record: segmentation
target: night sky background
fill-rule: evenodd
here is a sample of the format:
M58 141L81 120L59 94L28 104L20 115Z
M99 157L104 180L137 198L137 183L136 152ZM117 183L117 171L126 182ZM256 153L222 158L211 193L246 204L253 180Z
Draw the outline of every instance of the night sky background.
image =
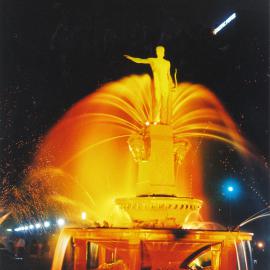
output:
M268 170L269 146L269 5L267 0L240 0L222 1L212 0L196 1L190 0L104 1L67 1L1 0L0 59L0 179L2 184L7 182L19 186L25 175L25 171L31 163L38 143L46 133L72 105L105 83L133 73L140 74L150 71L149 67L132 63L123 58L123 54L145 57L154 56L154 46L161 44L166 47L166 57L179 72L179 81L188 81L205 85L217 95L238 125L243 135L250 141L261 162L253 160L245 162L236 155L228 155L229 151L213 143L210 147L205 147L205 164L206 192L216 210L214 217L220 222L237 225L245 218L268 205L270 197ZM222 191L222 184L227 177L232 177L238 180L241 191L238 198L228 203ZM255 239L264 239L269 242L269 220L265 219L246 227L255 232ZM237 18L217 35L213 35L211 31L234 12L238 13ZM229 203L232 208L232 217L228 216Z

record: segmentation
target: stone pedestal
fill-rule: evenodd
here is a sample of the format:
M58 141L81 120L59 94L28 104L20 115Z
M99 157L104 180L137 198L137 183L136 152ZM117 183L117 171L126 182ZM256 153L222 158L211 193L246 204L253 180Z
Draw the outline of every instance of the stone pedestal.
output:
M162 125L150 125L145 131L144 140L146 155L146 160L142 160L138 161L138 178L136 186L136 196L153 195L176 195L176 191L174 169L174 158L173 135L172 127L167 125Z

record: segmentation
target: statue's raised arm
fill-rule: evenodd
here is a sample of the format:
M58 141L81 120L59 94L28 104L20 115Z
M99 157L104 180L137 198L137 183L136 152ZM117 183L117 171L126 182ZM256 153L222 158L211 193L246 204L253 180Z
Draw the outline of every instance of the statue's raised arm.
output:
M149 64L150 64L149 58L146 59L133 57L128 55L124 55L124 57L136 63Z

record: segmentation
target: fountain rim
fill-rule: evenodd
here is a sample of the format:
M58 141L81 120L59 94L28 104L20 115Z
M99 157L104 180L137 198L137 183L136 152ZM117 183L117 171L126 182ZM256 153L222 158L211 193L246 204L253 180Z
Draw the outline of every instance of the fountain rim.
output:
M141 241L180 241L184 240L186 241L195 240L199 242L209 242L209 240L216 242L221 242L227 239L235 240L235 239L251 241L254 234L250 232L242 231L220 230L187 229L175 228L141 228L119 227L66 227L61 231L68 234L77 239L90 239L98 241L107 240L111 240L126 241L134 239ZM115 236L119 236L115 238Z
M202 204L203 202L203 200L192 197L182 197L174 195L155 194L154 194L152 195L142 195L131 197L119 197L115 199L116 203L118 201L137 200L144 200L146 199L161 200L163 199L173 201L190 200L194 202L196 202Z

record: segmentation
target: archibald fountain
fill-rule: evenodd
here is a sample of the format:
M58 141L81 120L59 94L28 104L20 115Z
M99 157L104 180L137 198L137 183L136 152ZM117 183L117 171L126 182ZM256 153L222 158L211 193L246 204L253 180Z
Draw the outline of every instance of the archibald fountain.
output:
M248 153L244 139L239 135L236 127L215 96L204 87L187 83L176 83L176 72L173 80L170 73L170 62L164 58L165 48L159 45L156 49L157 57L144 59L124 55L126 58L137 63L149 64L153 73L153 82L148 75L129 77L107 85L75 106L57 125L47 137L36 160L47 159L48 153L56 155L52 158L56 169L48 166L45 171L62 172L78 184L79 195L83 193L84 183L91 182L91 196L97 192L94 208L103 208L102 215L109 218L111 209L107 205L113 205L120 217L125 217L125 223L108 221L103 227L97 222L90 222L79 228L65 228L60 235L56 248L52 269L61 270L64 259L72 262L72 269L142 269L146 270L185 269L239 270L250 269L249 242L253 235L245 232L211 229L203 226L200 217L200 210L204 200L200 175L201 168L199 147L202 138L210 138L230 144L243 153ZM126 173L126 179L121 179L123 173L108 164L96 165L103 162L97 153L82 160L81 156L106 143L116 143L111 147L101 148L111 159L113 164L119 162ZM105 178L104 170L111 170L113 180L108 180L112 184L107 188L107 181L98 183ZM95 138L98 132L100 138L89 146L87 143ZM56 196L58 200L65 201L64 196ZM112 137L104 138L104 130ZM92 165L88 165L91 158L96 160ZM73 140L65 141L66 136L71 136ZM125 156L129 146L129 157ZM96 174L101 174L101 178L96 178ZM116 144L117 139L123 144ZM133 160L129 161L131 155Z

